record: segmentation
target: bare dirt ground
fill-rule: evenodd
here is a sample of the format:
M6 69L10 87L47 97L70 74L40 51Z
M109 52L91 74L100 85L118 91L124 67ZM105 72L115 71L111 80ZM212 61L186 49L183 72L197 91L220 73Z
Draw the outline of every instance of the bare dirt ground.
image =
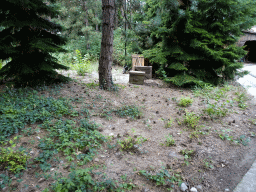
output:
M56 97L83 97L83 103L89 105L90 119L100 125L99 132L110 138L94 158L95 159L84 167L100 165L99 171L106 173L107 177L115 180L122 181L121 176L126 175L136 187L132 191L158 192L167 191L172 185L158 185L154 181L146 179L139 171L143 170L152 175L156 175L163 166L170 171L171 175L185 183L189 189L196 187L198 191L216 192L225 191L225 189L233 190L256 158L256 141L255 137L256 127L255 119L256 119L255 103L252 96L246 94L246 109L238 108L237 94L247 93L242 87L234 82L229 87L213 90L208 93L202 92L197 94L190 89L183 89L167 85L160 80L146 80L144 85L133 85L128 83L129 79L129 74L121 74L120 68L113 68L113 82L124 86L117 93L100 90L98 86L90 88L82 83L97 83L97 74L90 76L77 76L74 71L69 71L71 77L80 81L65 84ZM25 172L23 181L19 184L16 182L17 191L22 191L20 186L25 183L29 183L30 187L38 185L42 190L53 181L35 177L35 172L41 172L31 167ZM106 113L112 109L133 105L138 106L141 112L136 119L126 117L121 118L114 113ZM137 139L141 137L145 141L136 145L128 150L123 150L117 142L131 138ZM224 117L210 116L203 111L209 104L214 104L217 97L218 99L215 110L221 112L226 111ZM53 168L64 176L70 172L64 165L69 162L64 159L62 164L58 164ZM182 97L189 97L193 99L192 104L186 107L179 106L178 103ZM170 134L175 142L173 145L167 146L166 139ZM171 191L181 191L177 181ZM42 136L47 133L41 130L41 132L30 137ZM73 103L74 108L79 111L81 104ZM29 191L43 191L31 187ZM24 142L31 139L23 137ZM50 93L44 91L44 94L50 96ZM195 123L197 115L199 122ZM35 152L34 157L39 155ZM34 151L38 151L35 146Z

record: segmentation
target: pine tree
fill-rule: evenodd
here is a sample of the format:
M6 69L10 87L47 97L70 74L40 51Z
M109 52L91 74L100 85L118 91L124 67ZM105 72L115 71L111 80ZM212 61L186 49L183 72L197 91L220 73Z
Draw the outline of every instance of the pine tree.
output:
M113 90L114 86L112 79L112 70L113 56L112 58L113 50L113 41L114 21L114 0L102 0L102 13L103 17L102 24L102 34L101 51L99 61L99 65L98 69L99 73L99 87L102 89L107 90Z
M242 63L236 61L247 53L242 48L234 46L241 34L241 30L252 26L255 21L253 22L252 18L256 18L252 11L255 9L255 2L248 4L249 1L229 0L185 0L181 1L173 0L166 0L162 1L152 0L147 0L146 10L148 22L152 23L160 18L161 24L151 34L151 39L160 38L160 41L155 41L152 48L143 52L145 57L150 58L151 62L155 62L159 64L158 73L164 81L173 83L179 86L191 85L218 84L222 83L226 80L230 79L234 79L235 75L244 75L236 70L243 67ZM245 19L251 18L251 20L247 25L242 24Z
M2 0L0 10L0 26L5 27L0 32L0 59L5 60L11 57L11 61L6 64L0 71L0 75L3 79L14 78L15 87L28 85L29 86L33 86L44 83L47 84L53 83L54 79L61 81L67 81L71 79L60 75L57 77L58 73L53 69L62 69L66 70L70 68L63 65L58 64L56 58L52 57L50 53L57 52L65 52L67 51L59 46L66 44L67 39L59 36L55 33L63 31L63 27L47 20L44 16L55 17L59 14L54 5L48 6L41 0ZM50 1L54 4L54 0Z
M100 53L101 39L101 31L102 5L101 0L72 1L68 0L56 0L60 5L60 11L61 13L58 18L52 19L52 21L64 26L66 30L61 35L68 38L69 49L75 51L76 49L80 50L82 55L86 54L88 53L98 59Z

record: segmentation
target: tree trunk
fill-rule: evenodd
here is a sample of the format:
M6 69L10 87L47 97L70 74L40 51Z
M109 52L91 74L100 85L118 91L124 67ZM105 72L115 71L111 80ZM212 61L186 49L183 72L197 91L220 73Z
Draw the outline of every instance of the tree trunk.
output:
M112 64L113 60L112 56L113 50L113 39L114 19L114 0L102 0L102 28L102 32L101 51L99 61L99 84L100 88L106 90L106 89L110 90L113 88L112 73Z

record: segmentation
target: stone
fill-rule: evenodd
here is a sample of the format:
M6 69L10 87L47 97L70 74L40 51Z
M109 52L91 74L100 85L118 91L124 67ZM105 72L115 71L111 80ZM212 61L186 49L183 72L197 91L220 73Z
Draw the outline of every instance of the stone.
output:
M172 158L176 158L182 160L184 159L184 156L174 153L176 152L171 151L168 156Z
M203 192L203 187L201 185L197 185L196 188L199 189L197 190L201 192L202 190Z
M40 137L38 136L35 137L40 140Z
M97 158L94 159L95 162L99 162L99 159Z
M38 183L41 183L45 181L47 179L43 178L40 178L38 181Z
M188 188L185 183L182 183L180 187L181 191L186 191Z
M193 187L189 190L192 192L197 192L197 189L194 187Z
M227 191L231 191L228 189L229 188L225 189L225 192Z

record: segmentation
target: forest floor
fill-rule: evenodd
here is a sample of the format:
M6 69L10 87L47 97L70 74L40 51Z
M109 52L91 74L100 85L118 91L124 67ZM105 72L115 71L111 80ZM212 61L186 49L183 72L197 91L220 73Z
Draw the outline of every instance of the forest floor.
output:
M180 183L185 183L189 190L194 187L199 191L209 192L232 191L248 170L255 159L256 145L256 106L252 96L248 95L245 89L236 82L231 82L222 87L210 87L190 89L180 88L167 85L160 80L147 80L144 85L134 85L128 83L128 74L122 74L119 67L113 68L114 83L118 84L119 90L114 92L100 90L97 83L97 76L77 76L74 71L70 71L71 77L77 80L58 86L51 86L24 93L13 88L5 89L3 84L0 94L2 113L0 110L1 123L11 124L7 129L12 129L16 118L23 125L19 132L8 138L17 145L12 147L5 140L0 147L5 147L4 143L15 151L22 148L29 157L24 170L17 174L11 172L6 159L0 166L0 190L5 191L62 191L66 188L70 191L90 189L94 191L120 191L148 192L181 191ZM37 121L30 124L28 119ZM68 178L69 174L69 180L60 178Z

